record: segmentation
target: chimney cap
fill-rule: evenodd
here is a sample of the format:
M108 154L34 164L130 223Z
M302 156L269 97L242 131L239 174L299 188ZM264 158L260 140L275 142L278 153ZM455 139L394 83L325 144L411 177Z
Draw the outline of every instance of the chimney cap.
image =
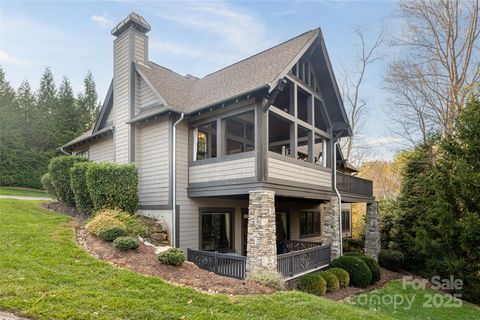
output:
M111 34L117 37L119 36L125 31L131 27L135 28L137 30L143 33L146 33L151 30L151 27L145 19L140 15L138 13L132 12L114 28L111 32Z

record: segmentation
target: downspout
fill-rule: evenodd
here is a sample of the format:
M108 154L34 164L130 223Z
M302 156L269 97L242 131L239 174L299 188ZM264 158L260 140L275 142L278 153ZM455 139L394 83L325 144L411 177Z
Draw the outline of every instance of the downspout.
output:
M337 188L337 167L336 163L337 161L336 157L337 158L336 154L337 146L339 143L339 139L335 138L334 148L333 153L333 164L332 166L334 170L333 171L333 183L334 189L338 199L339 222L339 251L341 257L343 254L343 237L342 224L341 195L338 189Z
M180 117L173 125L173 144L172 153L173 151L172 160L172 190L172 243L172 247L176 247L176 214L177 216L176 207L176 128L184 118L185 114L181 113Z

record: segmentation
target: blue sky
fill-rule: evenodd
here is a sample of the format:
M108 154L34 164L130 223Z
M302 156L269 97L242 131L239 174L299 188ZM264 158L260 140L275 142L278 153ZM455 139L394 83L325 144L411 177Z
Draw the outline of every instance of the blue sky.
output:
M36 88L45 67L50 65L58 84L63 76L69 77L76 92L81 91L83 78L88 69L93 72L102 101L112 76L112 37L109 32L117 23L132 11L138 12L151 24L149 56L151 60L182 74L189 73L200 77L311 29L321 27L338 81L344 69L351 69L356 52L358 40L352 32L352 27L361 26L366 30L367 40L374 38L382 27L388 35L394 32L398 21L395 15L395 3L390 1L215 1L208 2L168 1L82 1L2 1L0 3L0 62L13 86L17 87L23 79L28 79L31 85ZM385 125L388 121L385 97L382 93L382 84L391 49L385 46L381 53L386 57L369 69L363 88L363 96L369 99L369 115L366 120L363 140L372 146L368 158L391 158L398 145Z

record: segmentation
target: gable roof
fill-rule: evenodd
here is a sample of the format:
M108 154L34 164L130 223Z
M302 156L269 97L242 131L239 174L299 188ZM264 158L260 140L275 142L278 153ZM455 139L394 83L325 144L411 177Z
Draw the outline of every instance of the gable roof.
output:
M251 92L264 87L272 88L284 72L288 72L289 66L297 60L308 48L320 34L320 30L317 28L257 54L199 79L191 76L183 76L152 62L145 64L136 63L136 68L148 78L157 91L165 100L169 107L180 112L190 113L232 97Z

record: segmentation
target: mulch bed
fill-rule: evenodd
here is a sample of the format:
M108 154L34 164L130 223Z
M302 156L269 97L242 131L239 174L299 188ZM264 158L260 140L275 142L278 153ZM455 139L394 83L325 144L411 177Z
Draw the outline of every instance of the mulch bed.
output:
M365 288L358 288L354 287L340 288L338 291L326 293L325 297L337 301L344 300L348 300L354 296L360 294L369 292L378 289L382 288L386 283L392 280L399 279L408 274L403 273L395 272L382 268L381 269L381 279L376 283L369 286Z
M260 294L274 293L274 290L260 285L254 282L235 279L217 275L199 268L192 263L186 262L178 267L162 264L158 261L153 248L142 243L137 250L121 251L113 247L112 244L101 240L89 234L83 227L87 217L72 208L67 207L59 203L45 203L41 205L47 209L74 217L78 223L74 224L76 230L78 243L88 252L93 256L99 259L107 261L115 266L124 268L147 275L160 277L170 283L177 285L190 287L203 292L212 293L221 293L233 295Z

